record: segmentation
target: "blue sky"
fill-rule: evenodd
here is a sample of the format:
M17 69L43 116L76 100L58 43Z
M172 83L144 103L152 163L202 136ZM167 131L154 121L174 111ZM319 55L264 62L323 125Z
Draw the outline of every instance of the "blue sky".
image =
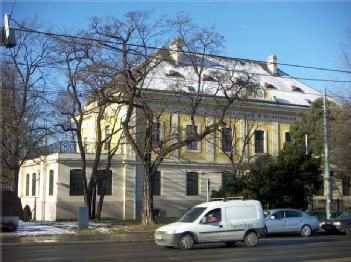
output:
M131 10L151 10L156 18L162 15L171 17L182 11L189 15L196 23L202 26L214 26L226 39L226 47L223 51L223 55L227 56L260 60L266 60L267 55L274 54L278 55L278 62L330 68L344 69L341 52L341 45L347 41L346 34L346 27L351 28L351 2L315 2L305 3L300 1L291 3L258 1L249 3L230 1L215 2L211 1L158 1L154 2L142 1L111 1L107 2L99 1L80 1L76 2L66 1L57 2L49 1L24 1L18 0L14 6L13 19L20 20L35 15L39 18L54 26L60 31L64 29L76 29L86 27L89 23L89 17L96 16L104 17L109 15L120 16ZM310 70L279 66L284 71L294 76L310 78L318 78L338 80L351 80L350 74L342 74L323 71ZM351 87L350 83L344 84L304 81L319 90L326 88L332 93L337 89ZM3 4L2 11L7 12L11 10L14 1L8 1Z

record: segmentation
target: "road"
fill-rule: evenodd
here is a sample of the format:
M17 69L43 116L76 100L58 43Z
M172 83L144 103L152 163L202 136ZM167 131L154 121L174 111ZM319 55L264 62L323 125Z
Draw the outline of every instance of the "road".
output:
M244 247L239 243L234 247L227 247L222 243L198 245L193 250L186 250L172 249L156 246L153 242L125 243L90 243L82 242L71 244L58 243L8 246L2 246L3 257L3 261L26 261L30 262L47 261L126 261L130 262L139 261L147 262L162 261L229 261L233 262L240 261L281 261L285 262L292 261L345 262L351 262L351 236L339 235L317 235L309 238L286 236L271 237L266 239L261 239L257 247L250 248Z

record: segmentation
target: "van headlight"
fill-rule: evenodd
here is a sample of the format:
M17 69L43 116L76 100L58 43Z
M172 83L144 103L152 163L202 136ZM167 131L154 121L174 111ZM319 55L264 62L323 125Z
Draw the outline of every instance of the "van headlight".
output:
M333 225L340 226L341 224L341 222L337 221L338 222L333 222Z

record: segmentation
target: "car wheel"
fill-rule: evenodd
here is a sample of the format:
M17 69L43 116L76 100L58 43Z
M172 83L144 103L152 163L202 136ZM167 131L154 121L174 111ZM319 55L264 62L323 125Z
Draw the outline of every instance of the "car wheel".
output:
M302 237L310 237L312 234L312 230L310 226L309 225L305 225L303 226L302 227L300 233Z
M235 246L235 243L237 242L233 241L227 241L225 242L226 246L231 247Z
M253 247L257 245L258 241L258 237L256 232L252 231L248 232L245 236L244 241L245 246L249 247Z
M345 234L347 235L351 235L351 225L347 225L345 229Z
M184 250L187 249L191 249L193 247L194 243L194 239L191 234L185 234L181 236L178 242L178 244L179 248Z

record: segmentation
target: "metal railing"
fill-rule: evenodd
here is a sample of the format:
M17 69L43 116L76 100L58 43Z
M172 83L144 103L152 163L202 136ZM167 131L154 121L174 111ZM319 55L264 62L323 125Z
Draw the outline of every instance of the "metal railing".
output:
M44 152L48 154L57 153L79 153L79 147L77 142L73 141L61 141L53 143L47 146L43 151ZM87 142L89 143L84 143L84 149L86 153L94 153L96 152L97 144L93 142ZM101 152L103 154L107 154L109 149L105 146L103 146ZM117 147L119 147L117 151L119 154L123 153L123 145L121 144ZM116 147L117 145L118 144L111 143L110 148L111 150Z

